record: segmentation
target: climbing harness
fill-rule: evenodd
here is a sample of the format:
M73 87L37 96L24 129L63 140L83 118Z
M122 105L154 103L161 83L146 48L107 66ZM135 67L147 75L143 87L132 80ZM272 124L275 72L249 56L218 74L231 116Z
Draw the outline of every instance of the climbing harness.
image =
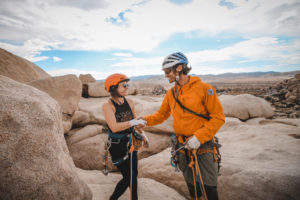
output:
M127 159L129 154L130 154L130 194L131 198L129 199L132 199L132 183L133 173L132 175L133 167L133 152L138 150L142 144L143 139L142 135L136 132L134 128L131 128L131 134L116 134L109 131L108 132L108 138L104 146L104 152L102 156L104 168L101 172L105 175L108 175L109 172L108 167L109 152L109 148L110 150L112 144L120 144L120 142L125 139L123 138L129 137L129 140L127 144L128 148L130 146L129 150L127 152L124 157L121 158L116 160L112 160L113 164L116 165L120 164Z
M184 144L180 144L178 140L178 139L174 133L173 133L171 137L172 145L171 151L171 155L170 162L171 166L175 168L175 172L179 172L180 171L178 166L179 160L179 151L185 148L186 146L185 142ZM180 146L182 147L179 147Z

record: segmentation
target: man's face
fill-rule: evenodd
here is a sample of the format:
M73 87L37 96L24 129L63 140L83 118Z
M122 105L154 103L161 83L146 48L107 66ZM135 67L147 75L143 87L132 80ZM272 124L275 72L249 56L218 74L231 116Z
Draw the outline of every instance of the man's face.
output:
M173 83L176 79L176 75L173 70L172 68L173 67L169 68L163 70L166 78L168 78L169 82L169 83Z

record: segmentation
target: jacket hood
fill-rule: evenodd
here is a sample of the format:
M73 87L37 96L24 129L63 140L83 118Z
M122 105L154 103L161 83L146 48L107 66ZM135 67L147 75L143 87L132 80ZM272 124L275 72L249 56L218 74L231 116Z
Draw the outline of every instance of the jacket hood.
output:
M187 85L192 85L198 82L202 82L200 78L195 76L189 76L190 79Z

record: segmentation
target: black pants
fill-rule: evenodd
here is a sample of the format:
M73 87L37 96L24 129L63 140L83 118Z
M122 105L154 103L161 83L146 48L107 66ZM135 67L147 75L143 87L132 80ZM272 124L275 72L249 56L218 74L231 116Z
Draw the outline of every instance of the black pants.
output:
M207 197L208 200L218 200L218 198L217 187L204 185ZM191 197L194 198L195 198L195 190L194 185L187 183L188 189ZM198 198L202 196L202 194L200 186L198 182L197 182L196 186L197 194Z
M130 155L124 162L119 165L117 165L118 170L120 171L123 177L118 183L116 186L114 191L110 198L110 200L116 200L125 192L127 188L130 188L131 172L131 163ZM134 151L133 153L132 166L132 198L133 200L137 200L138 199L137 192L137 182L138 170L137 165L138 167L137 151Z

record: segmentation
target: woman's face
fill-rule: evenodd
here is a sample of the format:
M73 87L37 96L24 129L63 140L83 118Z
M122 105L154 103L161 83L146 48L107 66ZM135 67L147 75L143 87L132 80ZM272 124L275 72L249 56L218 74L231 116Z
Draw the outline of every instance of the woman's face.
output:
M126 96L127 95L127 91L129 87L129 86L128 82L127 82L123 81L125 82L120 82L117 89L118 94L122 96Z

